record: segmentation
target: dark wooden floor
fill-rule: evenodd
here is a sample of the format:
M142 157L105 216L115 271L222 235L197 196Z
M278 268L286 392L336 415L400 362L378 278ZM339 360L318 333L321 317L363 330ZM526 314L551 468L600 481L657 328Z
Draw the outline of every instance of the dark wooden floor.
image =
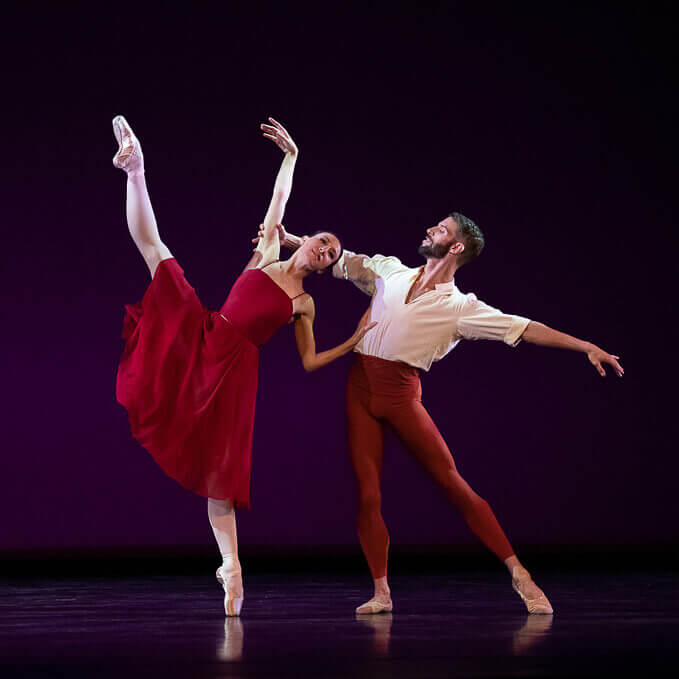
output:
M352 611L369 595L365 576L252 576L246 579L246 601L241 619L224 619L220 589L209 572L202 576L108 577L11 577L0 586L0 677L150 677L427 677L610 676L634 671L639 677L664 676L679 663L679 611L675 573L550 573L538 578L554 605L555 616L527 616L503 572L397 577L391 578L395 605L394 614L358 619Z

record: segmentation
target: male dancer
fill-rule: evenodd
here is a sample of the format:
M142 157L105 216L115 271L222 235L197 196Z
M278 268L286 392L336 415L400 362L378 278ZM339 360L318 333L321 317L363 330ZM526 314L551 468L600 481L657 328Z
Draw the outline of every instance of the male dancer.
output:
M432 364L446 355L463 339L494 339L515 346L522 340L541 345L584 352L597 371L605 377L604 363L608 363L619 377L624 374L617 358L593 345L523 317L506 314L480 301L472 294L463 294L454 284L454 275L461 266L478 257L484 246L483 234L473 221L455 212L428 229L418 251L427 261L419 268L408 267L394 257L358 255L346 249L332 270L335 276L350 280L372 298L367 320L378 324L355 348L356 360L348 381L346 398L349 450L359 486L358 536L374 581L374 597L356 609L359 614L381 613L393 610L387 578L389 536L380 510L381 498L380 484L384 422L390 424L401 441L428 471L460 512L474 534L503 561L512 576L512 585L532 614L550 614L554 612L546 596L520 563L488 503L473 491L457 470L446 443L421 402L421 389L418 370L429 370ZM284 245L294 250L304 241L279 227L279 235Z

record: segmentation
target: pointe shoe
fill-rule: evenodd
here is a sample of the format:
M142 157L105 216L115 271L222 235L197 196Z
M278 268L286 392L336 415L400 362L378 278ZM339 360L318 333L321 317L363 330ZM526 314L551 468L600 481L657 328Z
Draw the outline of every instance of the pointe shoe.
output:
M123 170L128 173L133 172L139 172L144 170L143 157L140 143L127 122L123 116L119 115L114 118L112 122L114 134L119 145L118 150L114 156L112 162L115 167Z
M380 598L374 597L372 599L358 607L357 607L355 611L357 615L373 615L390 612L393 610L393 605L391 599L384 600Z
M529 572L524 568L520 566L515 566L512 570L512 586L514 590L521 598L530 614L539 615L549 615L553 614L553 609L549 601L543 592L535 585ZM526 592L531 583L537 592L532 592L528 596Z
M229 572L224 572L223 566L217 569L216 574L216 579L222 586L225 593L224 606L226 617L239 616L240 614L244 599L241 571Z

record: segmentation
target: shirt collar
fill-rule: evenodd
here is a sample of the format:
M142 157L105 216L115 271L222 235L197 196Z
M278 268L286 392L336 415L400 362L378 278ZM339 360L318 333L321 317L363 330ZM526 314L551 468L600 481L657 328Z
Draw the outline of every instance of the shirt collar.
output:
M440 292L445 293L452 293L455 286L454 279L445 283L435 284L435 289ZM410 278L411 285L420 274L424 267L423 266L413 270L412 276Z

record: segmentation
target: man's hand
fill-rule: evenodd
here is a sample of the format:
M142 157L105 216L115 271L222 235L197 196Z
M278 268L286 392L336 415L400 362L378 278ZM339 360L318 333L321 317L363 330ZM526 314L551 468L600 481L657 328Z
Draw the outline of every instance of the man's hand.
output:
M625 372L618 362L619 356L609 354L593 344L555 330L539 322L531 321L522 334L522 339L528 342L543 346L573 350L587 354L589 360L602 377L607 375L601 363L607 363L612 366L615 372L621 378Z
M277 224L276 227L279 237L280 245L294 251L300 247L307 238L307 236L299 237L288 233L282 224ZM252 239L252 243L256 245L259 243L264 234L263 224L260 224L258 233L256 237Z
M598 347L595 346L586 353L589 360L602 377L607 375L602 364L605 363L611 365L616 374L620 377L624 376L624 371L622 367L618 362L619 356L612 355L604 351Z
M282 224L277 224L276 227L279 237L280 244L283 246L287 237L287 232ZM260 224L257 236L251 240L253 244L257 245L263 236L264 234L264 225Z

